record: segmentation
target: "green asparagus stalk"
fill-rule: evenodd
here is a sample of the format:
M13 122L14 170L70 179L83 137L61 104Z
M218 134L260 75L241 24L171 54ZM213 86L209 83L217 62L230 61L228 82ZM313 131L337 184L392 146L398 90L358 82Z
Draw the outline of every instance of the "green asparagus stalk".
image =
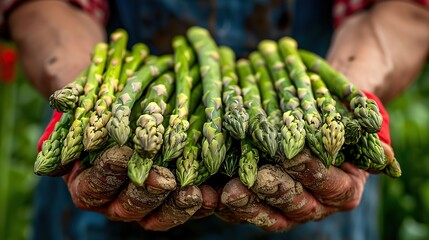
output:
M125 53L128 36L125 30L119 29L111 34L111 40L109 48L109 59L106 68L105 74L103 78L103 82L98 93L99 97L94 107L94 111L92 112L85 130L83 139L84 149L87 151L94 151L102 148L107 141L108 137L107 129L105 127L111 116L111 110L110 108L112 103L115 99L115 90L118 86L120 74Z
M128 170L127 174L129 179L137 186L144 186L144 184L149 174L149 172L152 167L153 163L153 159L154 157L143 156L136 151L134 151L129 161L128 162Z
M190 112L193 112L201 105L203 93L203 86L201 82L199 82L193 88L191 93L190 106Z
M305 145L306 134L304 126L305 122L303 118L303 113L300 107L300 102L296 95L297 91L285 69L284 64L278 51L276 42L269 40L260 41L258 48L262 55L263 55L267 65L278 94L280 102L280 107L283 112L283 126L280 130L279 140L280 144L279 151L280 155L290 160L300 152L301 152Z
M361 126L358 121L358 120L355 119L353 115L346 106L336 99L337 104L336 107L339 113L341 114L342 118L341 117L345 130L345 136L344 134L345 142L343 142L347 145L352 145L357 144L362 135L363 131L362 127Z
M379 139L378 135L375 133L364 133L356 146L362 154L362 157L359 159L362 161L368 162L369 168L367 169L374 170L382 170L386 167L388 163L385 157L384 150Z
M197 172L197 175L195 179L193 184L197 186L200 185L208 180L212 175L209 171L205 164L201 164L200 162Z
M237 68L241 86L242 86L244 103L249 115L249 132L252 138L254 145L258 146L263 151L267 153L272 157L276 154L278 147L277 137L278 133L275 127L268 121L266 113L262 106L260 94L258 87L256 84L256 79L252 71L249 60L241 59L237 63Z
M244 139L247 131L249 118L248 114L243 106L243 100L241 94L241 89L238 83L238 77L235 71L235 55L231 48L224 46L219 47L221 70L222 74L223 90L222 98L225 105L225 111L223 124L224 128L228 131L233 138L238 139Z
M252 52L249 56L253 69L255 69L257 81L261 94L263 107L266 112L268 116L268 120L279 130L283 127L282 115L282 111L279 104L278 96L268 71L266 67L266 63L262 55L258 52Z
M163 124L168 99L170 98L174 90L174 74L171 72L166 72L155 80L148 89L145 97L141 104L142 113L138 119L134 137L133 136L134 147L135 151L142 155L149 158L155 156L161 148L163 141L164 128Z
M317 104L323 115L322 136L322 141L326 150L331 156L334 162L345 140L345 131L344 126L341 120L341 115L337 112L336 107L336 102L333 98L326 86L322 80L317 74L313 73L309 74L314 95L316 98Z
M143 61L148 57L150 52L148 47L145 44L141 43L137 43L133 46L131 54L125 57L123 65L119 79L119 82L117 87L116 92L121 92L126 84L127 80L133 75Z
M338 167L343 163L345 162L346 158L345 154L340 150L337 155L332 164L333 166Z
M73 115L69 113L64 113L59 121L55 125L54 130L51 134L48 139L43 142L41 151L38 154L34 166L34 173L38 175L51 175L56 173L62 166L60 158L64 140L66 137L70 127L73 121Z
M207 120L203 127L202 156L204 164L211 175L215 174L219 169L224 160L226 151L225 140L225 133L222 132L222 98L221 100L222 85L219 58L219 54L217 46L207 30L200 27L193 27L188 30L187 35L192 45L198 56L198 62L199 62L204 94L203 99Z
M319 158L327 168L333 162L333 158L329 154L324 147L323 142L323 132L321 131L322 125L322 118L316 106L316 101L312 92L311 83L304 64L297 53L296 48L296 42L290 38L282 38L279 42L279 49L283 57L290 76L297 89L298 97L300 99L301 107L303 110L305 123L306 137L307 142L310 148ZM275 41L271 46L276 49Z
M329 63L319 56L308 51L300 50L299 53L306 66L311 70L319 74L331 92L342 100L349 102L352 110L356 118L365 130L370 133L374 133L379 131L381 127L382 119L377 103L373 100L367 98L363 92L362 92L350 82L349 82L345 76L331 67Z
M88 68L80 74L74 81L68 84L62 88L54 92L49 98L49 103L51 108L55 109L60 112L67 112L75 109L78 104L79 98L84 92L84 87L86 83L87 79L88 72Z
M189 127L188 116L189 114L190 98L192 87L192 79L190 75L190 67L194 58L193 53L190 49L184 36L176 36L173 40L175 66L174 66L176 77L176 92L177 100L175 109L170 117L168 126L164 135L163 156L163 161L170 161L180 156L186 143L187 135L186 133Z
M187 186L193 184L197 176L200 163L199 157L201 149L200 148L200 142L202 133L201 130L206 120L205 113L205 109L204 105L200 105L196 110L190 117L190 125L187 133L188 137L185 146L183 150L183 154L177 159L176 164L176 176L179 183L181 187Z
M248 139L243 139L245 140L241 140L241 156L239 160L239 163L238 174L240 178L241 182L249 188L251 188L255 182L256 181L258 166L259 157L259 153L258 151Z
M84 90L84 95L81 96L80 105L75 110L74 120L64 141L64 144L61 153L61 164L65 165L79 157L84 148L83 143L84 130L89 120L88 115L93 108L97 98L97 93L102 80L102 75L104 71L107 55L108 44L104 43L98 43L95 48L90 66L88 72L88 78Z
M144 151L139 153L135 150L132 156L128 162L128 176L135 186L143 186L146 180L153 165L158 165L162 166L162 159L161 154L156 154L154 155ZM144 106L149 100L144 97L139 98L138 106L132 107L132 112L130 118L130 126L134 133L136 132L137 126L137 120L143 113L143 109L139 106ZM167 120L173 109L175 104L175 94L172 95L168 101L165 107L164 114L162 125L164 129L168 124ZM157 84L155 83L164 77L159 77L156 81L152 83L150 89L154 89L151 87ZM148 91L147 95L151 95ZM133 139L136 138L134 134ZM136 125L134 128L133 124ZM165 75L166 73L162 74Z
M112 115L106 127L110 136L121 146L125 144L130 136L131 130L129 126L129 117L134 104L141 96L146 87L157 77L169 69L170 69L173 63L173 57L170 55L165 55L158 58L151 63L146 64L140 69L130 78L128 80L123 90L112 105Z
M395 159L397 158L393 158L393 159L383 170L384 174L385 174L390 177L395 178L401 177L402 173L399 162Z
M227 150L225 160L222 165L221 172L223 174L231 178L236 174L238 173L239 161L241 154L241 146L237 144L234 144L235 141L233 141L232 146Z

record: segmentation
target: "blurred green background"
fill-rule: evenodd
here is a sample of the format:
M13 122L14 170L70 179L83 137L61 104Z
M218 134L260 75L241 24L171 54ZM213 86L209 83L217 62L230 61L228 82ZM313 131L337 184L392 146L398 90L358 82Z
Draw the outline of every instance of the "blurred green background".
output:
M393 146L397 158L401 164L404 175L398 179L392 179L382 175L382 207L379 215L381 224L382 239L418 240L429 239L429 153L427 148L429 144L429 64L423 71L419 79L403 94L387 106L391 119L391 130ZM8 83L0 80L0 209L0 239L12 240L28 239L30 232L30 223L32 215L32 208L33 192L38 180L37 176L33 174L33 163L36 157L36 149L38 138L42 132L42 128L47 116L46 108L47 104L42 97L28 83L19 68L15 67L17 73L12 82Z

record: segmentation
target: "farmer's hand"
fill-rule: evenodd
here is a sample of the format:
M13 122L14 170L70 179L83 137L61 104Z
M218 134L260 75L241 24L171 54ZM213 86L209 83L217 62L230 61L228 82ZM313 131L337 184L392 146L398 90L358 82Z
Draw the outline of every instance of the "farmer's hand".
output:
M90 61L90 55L96 43L105 40L105 34L103 26L87 14L81 10L64 1L59 0L55 1L40 1L34 0L24 2L11 12L8 21L8 26L11 34L12 40L16 43L21 63L28 78L40 93L47 97L55 91L74 79L77 75L87 67Z
M84 168L80 163L76 162L71 172L64 177L75 205L80 209L99 212L114 221L136 221L146 230L164 231L181 224L194 216L205 216L213 213L218 204L218 193L208 185L192 186L181 188L176 185L175 177L169 169L158 166L153 166L143 187L138 187L127 179L127 163L132 154L132 149L128 147L113 146L98 156L91 168Z
M133 184L128 178L128 163L133 152L130 147L114 145L98 153L92 165L76 161L58 167L53 171L45 173L50 176L63 176L75 205L80 209L99 212L114 221L138 222L145 230L164 231L181 224L192 218L201 218L213 214L219 202L219 194L215 189L207 185L183 187L177 187L174 174L168 168L157 166L152 166L144 185L140 187ZM56 123L60 120L62 114L54 110L54 114L39 142L39 152L42 148L42 144L51 134Z
M250 190L242 184L238 178L231 181L224 186L221 198L221 206L219 215L225 219L230 221L251 223L271 231L277 231L287 229L297 224L313 220L319 220L335 212L351 210L358 206L363 192L368 173L349 163L342 164L339 168L335 167L325 168L321 161L307 149L290 161L285 161L276 166L272 165L262 166L259 170L255 185ZM384 101L390 100L396 96L410 84L417 76L427 58L429 49L429 10L423 8L415 3L404 1L382 1L373 6L370 10L357 13L351 16L337 29L329 54L328 59L335 68L344 73L353 84L363 90L374 93ZM380 137L386 155L391 163L395 155L390 145L388 126L384 126ZM384 125L388 124L384 119Z

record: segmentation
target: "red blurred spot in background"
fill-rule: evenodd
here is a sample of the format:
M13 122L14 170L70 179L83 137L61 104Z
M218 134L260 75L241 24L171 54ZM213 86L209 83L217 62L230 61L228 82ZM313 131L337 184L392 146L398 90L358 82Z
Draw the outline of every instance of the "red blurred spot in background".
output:
M15 73L16 67L15 69L16 63L16 53L12 48L2 45L0 45L0 81L7 83L10 83L14 81L15 77Z

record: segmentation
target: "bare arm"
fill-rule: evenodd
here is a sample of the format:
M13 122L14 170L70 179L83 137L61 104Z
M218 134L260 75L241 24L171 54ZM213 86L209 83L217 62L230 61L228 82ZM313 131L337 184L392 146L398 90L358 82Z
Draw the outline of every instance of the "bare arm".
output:
M369 10L356 13L346 19L336 32L327 58L333 66L348 76L353 83L360 88L375 93L385 102L391 100L408 87L418 76L429 54L429 10L411 1L380 1Z
M30 81L36 88L40 92L46 97L72 80L89 64L91 52L96 43L105 39L105 32L103 26L83 11L64 1L31 1L24 3L11 12L8 21L12 39L17 45L20 58L24 70Z

